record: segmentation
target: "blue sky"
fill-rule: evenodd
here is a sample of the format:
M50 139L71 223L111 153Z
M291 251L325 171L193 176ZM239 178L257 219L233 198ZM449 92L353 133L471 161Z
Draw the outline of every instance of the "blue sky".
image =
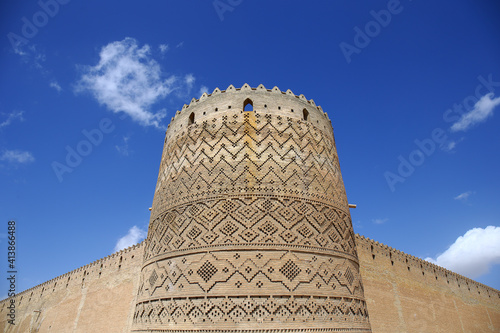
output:
M500 67L499 4L495 1L351 1L279 2L238 0L194 1L105 1L49 0L40 2L5 0L0 7L0 219L1 273L6 274L7 220L17 221L18 290L23 290L101 258L145 237L166 127L174 113L193 98L220 87L264 84L269 89L275 86L314 99L332 118L341 167L349 201L359 206L351 211L355 232L421 258L426 258L500 290L500 139ZM1 279L0 295L6 295L6 279Z

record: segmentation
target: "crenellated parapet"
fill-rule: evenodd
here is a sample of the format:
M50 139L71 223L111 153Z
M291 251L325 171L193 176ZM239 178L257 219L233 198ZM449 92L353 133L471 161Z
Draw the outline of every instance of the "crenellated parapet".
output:
M219 88L215 88L213 92L209 94L205 92L199 99L193 98L189 104L184 104L182 110L183 111L194 105L207 99L210 97L225 93L246 92L252 91L259 92L270 92L276 94L281 94L285 95L292 96L313 107L324 114L327 118L327 114L323 112L322 108L316 105L313 99L308 100L303 94L296 95L289 89L286 91L282 91L277 87L270 89L265 88L262 84L256 87L251 87L246 83L240 88L235 88L232 84L225 90L220 90ZM177 111L176 115L180 113L181 111Z
M407 274L413 281L419 281L423 283L432 283L451 290L463 293L471 297L484 299L488 301L496 302L500 302L500 291L485 285L459 274L442 267L378 242L364 236L357 234L355 238L359 256L364 255L370 258L363 258L368 262L372 262L377 265L382 265L388 270L396 270L398 275Z
M261 84L257 87L251 87L246 83L240 88L235 88L232 84L225 90L215 89L211 94L203 93L199 99L193 98L189 104L184 104L181 110L176 112L169 125L166 137L167 140L184 129L192 123L201 123L206 119L215 116L221 116L226 113L243 112L246 101L249 99L252 105L254 110L271 114L279 114L294 118L309 118L310 122L322 127L325 130L331 131L331 122L326 112L323 112L321 106L317 106L312 98L308 100L303 94L299 95L295 95L289 88L287 91L282 91L276 86L271 89L267 89ZM194 119L190 119L194 114Z
M120 271L127 269L132 265L136 265L140 264L139 258L142 258L142 253L145 241L116 252L108 256L102 258L84 266L78 268L21 292L17 293L15 297L19 306L26 302L30 302L33 299L39 299L46 296L51 293L73 287L77 285L83 288L91 281L108 275L120 273ZM7 304L10 298L0 301L0 311Z

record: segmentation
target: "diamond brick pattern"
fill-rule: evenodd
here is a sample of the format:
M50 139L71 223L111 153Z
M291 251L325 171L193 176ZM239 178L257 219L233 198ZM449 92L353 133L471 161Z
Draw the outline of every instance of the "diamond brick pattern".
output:
M294 281L293 280L301 271L301 270L292 260L289 260L280 268L280 272L290 281Z
M197 272L202 278L205 282L208 282L217 271L217 268L214 266L208 261L206 261L197 271Z

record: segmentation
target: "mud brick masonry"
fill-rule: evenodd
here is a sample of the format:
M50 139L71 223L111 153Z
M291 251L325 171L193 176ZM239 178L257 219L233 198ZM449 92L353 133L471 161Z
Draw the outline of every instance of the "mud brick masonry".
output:
M16 297L17 310L15 327L7 323L8 299L0 302L0 332L170 332L174 333L287 332L500 332L500 292L440 267L355 234L353 230L330 119L314 101L277 88L267 89L262 85L252 88L246 84L238 89L230 85L224 92L216 88L211 95L204 94L179 110L168 126L152 208L147 239L141 243L20 293Z

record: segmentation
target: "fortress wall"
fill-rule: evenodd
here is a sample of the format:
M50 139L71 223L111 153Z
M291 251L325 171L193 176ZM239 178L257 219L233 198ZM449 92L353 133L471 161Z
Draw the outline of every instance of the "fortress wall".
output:
M368 311L373 332L500 332L500 291L489 287L438 266L369 239L362 236L356 235L356 241Z
M500 332L500 291L494 289L450 271L356 234L357 248L367 305L373 332ZM16 325L12 326L6 322L10 298L0 302L0 332L129 332L143 258L144 242L55 278L18 294L16 298Z
M131 317L137 291L139 274L143 258L143 242L72 271L17 294L15 298L16 302L16 312L15 327L7 322L8 307L10 303L10 298L0 302L0 332L79 332L83 333L94 332L129 332Z

